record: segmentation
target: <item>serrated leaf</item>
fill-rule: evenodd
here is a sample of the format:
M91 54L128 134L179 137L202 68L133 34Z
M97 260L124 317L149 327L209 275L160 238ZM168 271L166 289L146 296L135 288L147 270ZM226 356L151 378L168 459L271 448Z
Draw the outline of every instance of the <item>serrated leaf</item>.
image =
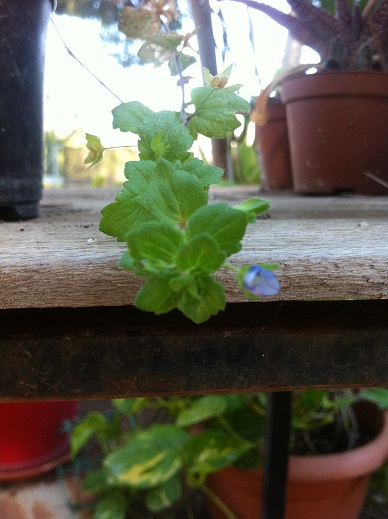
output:
M132 229L143 224L151 219L150 213L136 201L136 195L124 188L123 188L117 196L116 201L104 207L101 211L102 217L99 228L103 232L108 235L116 237L118 241L125 241L126 234Z
M186 230L186 234L189 239L195 236L203 234L203 230L206 229L206 233L216 240L221 249L229 256L241 250L241 245L240 241L243 237L247 226L247 218L243 212L229 207L226 203L220 203L209 206L206 206L199 209L191 216L187 224Z
M163 484L175 475L182 468L181 452L189 437L188 433L181 428L171 424L154 425L145 430L141 430L129 443L113 452L105 458L105 464L108 469L113 480L121 484L136 488L148 489Z
M190 118L188 127L191 133L195 136L199 133L212 138L226 138L228 134L241 125L234 113L248 113L250 109L249 103L235 94L224 89L218 89L216 90L209 86L194 88L192 94L192 102L195 107L195 112Z
M103 154L106 148L102 146L101 142L99 137L91 134L85 133L87 142L86 146L89 151L89 153L83 162L86 164L90 164L89 168L97 164L103 160Z
M178 250L183 241L183 233L172 224L168 222L150 222L143 225L139 228L129 233L126 238L129 251L133 259L144 262L146 270L150 272L174 267Z
M252 223L255 221L256 216L270 209L270 205L268 201L257 198L252 198L245 201L241 204L233 206L234 209L242 211L247 215L249 221Z
M141 139L138 144L141 160L156 160L160 157L172 162L179 160L187 153L193 143L193 138L188 129L184 126L178 113L167 110L155 113L144 121L144 124L140 125L138 133ZM153 140L160 133L163 144L163 154L156 153L151 144Z
M176 424L182 427L187 427L221 415L224 413L227 407L227 403L225 399L222 395L207 395L194 400L189 407L184 409L177 415Z
M155 273L148 277L146 282L137 294L135 301L135 306L140 309L146 311L153 312L157 315L169 312L176 307L180 295L170 287L170 281L180 276L178 273L166 272L161 273Z
M146 201L147 207L151 207L155 218L162 219L168 218L170 221L183 227L189 218L198 208L207 204L208 198L207 194L198 178L182 170L175 169L174 165L165 162L158 165L158 175L152 178L149 184L149 188L144 195Z
M156 513L170 506L181 498L182 494L182 485L181 480L178 476L174 476L162 485L152 489L147 492L146 499L146 504L148 509L153 512Z
M132 102L123 103L116 107L112 110L113 120L113 129L119 129L123 132L132 132L138 135L138 129L139 125L143 125L146 119L156 113L138 101L130 101Z
M168 64L169 69L172 76L177 75L193 64L197 62L194 56L188 55L184 53L179 53L177 59L179 59L180 67L180 71L178 71L178 69L175 56L173 56L169 59Z
M225 171L218 167L211 165L206 164L202 161L198 159L194 159L184 162L181 166L181 168L189 173L194 175L201 181L202 185L206 187L215 184L219 184Z
M195 323L199 324L209 319L212 315L216 315L220 310L224 310L226 305L226 300L224 288L220 283L210 276L195 277L195 298L193 295L193 287L187 286L181 293L176 307L185 315Z
M208 234L202 234L194 237L180 247L175 259L177 268L182 271L186 271L196 273L208 274L217 270L225 261L226 255L220 248L217 242Z
M156 66L160 66L167 62L176 52L183 38L176 33L157 33L147 35L147 41L143 44L138 53L138 55L144 63L151 63Z

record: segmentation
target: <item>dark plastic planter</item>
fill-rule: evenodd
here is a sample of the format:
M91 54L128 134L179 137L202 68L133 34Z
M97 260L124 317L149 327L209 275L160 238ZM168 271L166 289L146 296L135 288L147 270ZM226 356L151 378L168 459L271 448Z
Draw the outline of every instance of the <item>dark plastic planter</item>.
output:
M43 87L46 35L49 19L53 9L53 3L49 0L14 0L10 1L0 0L0 180L0 219L11 220L32 218L38 216L39 204L42 194L42 187L44 155L43 146L44 142L43 131Z

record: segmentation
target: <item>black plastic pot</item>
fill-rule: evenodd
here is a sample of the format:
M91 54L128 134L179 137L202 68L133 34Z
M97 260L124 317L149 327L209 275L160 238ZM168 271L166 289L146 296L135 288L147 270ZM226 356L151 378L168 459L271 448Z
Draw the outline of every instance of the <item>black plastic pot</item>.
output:
M37 217L39 209L39 201L42 195L42 186L44 163L43 102L43 87L46 35L49 19L53 9L53 2L49 0L0 0L0 219L7 220L24 219Z

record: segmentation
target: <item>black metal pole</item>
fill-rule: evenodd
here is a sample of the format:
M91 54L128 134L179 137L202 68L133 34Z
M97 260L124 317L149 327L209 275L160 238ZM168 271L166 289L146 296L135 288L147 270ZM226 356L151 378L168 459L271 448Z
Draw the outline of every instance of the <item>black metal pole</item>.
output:
M291 400L292 392L286 391L287 392L267 393L267 415L264 457L262 501L261 519L284 519L286 507L287 480L288 462L288 449L290 428L291 410Z

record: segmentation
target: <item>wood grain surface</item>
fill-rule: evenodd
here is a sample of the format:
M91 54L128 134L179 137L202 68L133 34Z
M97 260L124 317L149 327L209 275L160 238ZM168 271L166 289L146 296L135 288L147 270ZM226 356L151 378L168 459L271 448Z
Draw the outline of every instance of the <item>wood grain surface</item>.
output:
M255 188L219 188L210 193L214 201L224 200L233 204L257 194L271 201L271 209L266 217L260 218L255 225L251 225L244 241L244 250L230 259L233 264L240 265L262 262L277 262L279 266L278 274L281 285L281 293L267 300L292 300L301 301L335 299L382 299L388 297L388 197L303 197L292 193L260 195ZM41 206L41 215L38 219L21 222L0 222L0 309L35 308L117 306L131 304L140 285L139 279L117 267L125 246L98 230L101 207L113 200L116 191L111 189L86 189L64 188L46 190ZM246 302L230 272L225 270L217 276L225 283L228 302Z

